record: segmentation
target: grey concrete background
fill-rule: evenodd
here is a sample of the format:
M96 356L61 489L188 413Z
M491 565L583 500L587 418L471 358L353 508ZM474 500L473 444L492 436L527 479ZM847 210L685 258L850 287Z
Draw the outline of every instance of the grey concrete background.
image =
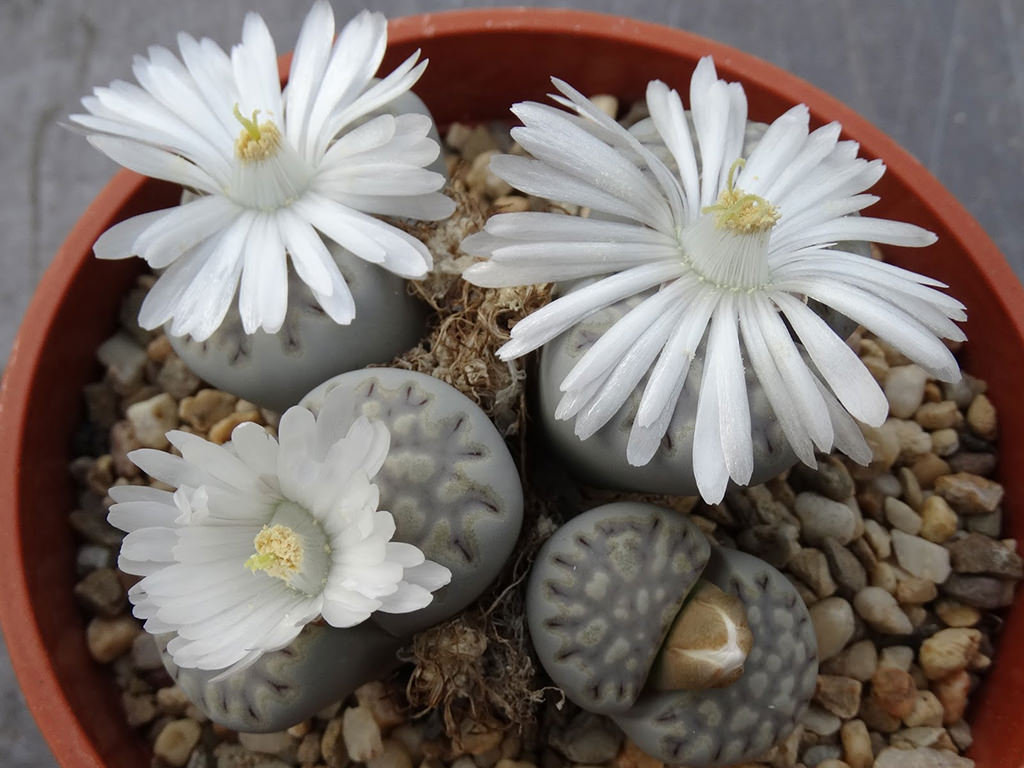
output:
M814 83L851 106L911 151L958 197L996 241L1019 276L1024 274L1024 244L1019 231L1024 191L1024 0L576 0L527 3L539 7L565 5L645 19L691 30L758 55ZM172 45L178 29L212 37L226 47L237 41L245 11L255 9L264 15L282 51L292 46L308 0L0 0L0 234L0 371L32 291L68 230L116 168L78 137L58 127L57 121L76 109L78 99L92 87L119 78L131 79L131 55L155 43ZM55 764L24 706L5 653L0 646L0 763L11 768ZM472 6L508 5L486 0L367 0L367 5L391 16ZM364 6L352 0L332 0L339 19L345 19Z

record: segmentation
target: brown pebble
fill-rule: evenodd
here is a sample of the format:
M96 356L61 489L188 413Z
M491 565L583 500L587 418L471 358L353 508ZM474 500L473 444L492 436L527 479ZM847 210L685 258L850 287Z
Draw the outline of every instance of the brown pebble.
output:
M910 604L919 605L934 600L938 592L935 582L925 579L911 576L898 581L895 594L897 601L902 604Z
M182 421L191 426L200 432L206 432L217 422L233 413L237 398L229 393L213 389L202 389L192 396L184 398L179 405L178 413Z
M123 693L122 698L122 706L129 726L136 728L152 721L159 713L154 695L146 693L140 694Z
M957 427L962 423L963 417L956 403L950 400L938 402L926 402L919 407L914 415L915 420L924 428L930 431L947 428Z
M106 618L98 617L89 622L86 632L86 639L89 651L95 660L101 663L110 663L130 650L136 636L141 630L137 621L130 616L120 616L115 618Z
M913 679L909 673L896 668L879 666L872 678L871 685L871 697L879 706L883 710L894 718L901 720L912 712L916 696L916 687Z
M950 725L958 721L962 718L967 705L968 696L970 689L970 674L965 670L961 670L941 679L932 682L931 688L943 706L943 724Z
M922 538L935 543L943 543L957 531L958 519L956 514L945 499L939 495L932 495L923 502L921 513L922 522L919 534Z
M935 491L948 501L952 508L963 515L978 515L994 511L1002 501L1004 491L1000 484L986 478L966 472L959 472L938 477L935 482Z
M924 726L937 727L942 725L944 709L941 703L934 693L928 690L918 690L913 710L904 719L904 723L910 727Z
M870 768L874 760L874 755L867 727L862 720L854 719L843 724L840 733L844 758L851 768Z
M862 687L861 682L850 677L827 675L818 675L817 684L814 700L827 710L841 718L848 719L855 717L859 709Z
M407 717L393 695L382 682L374 681L361 686L355 691L355 695L360 705L368 708L381 730L388 730L406 721Z
M126 592L115 570L108 568L102 568L92 572L74 586L74 593L79 602L85 610L92 614L108 618L112 618L123 612L127 604L126 597Z
M978 609L955 600L945 599L938 601L935 605L935 612L944 623L951 627L973 627L981 620L981 613Z
M210 428L208 438L211 442L218 444L222 444L230 440L232 431L239 425L246 422L259 422L260 418L260 414L258 410L248 410L250 411L237 412L233 413L219 421Z
M982 638L981 631L971 628L947 628L924 640L919 651L919 661L927 679L934 680L946 677L950 674L967 668L979 650Z
M991 477L995 470L998 463L998 458L994 453L986 452L959 451L949 457L950 472L965 472L985 477Z
M861 701L858 717L873 731L884 733L894 733L900 728L901 719L893 716L883 709L873 696L865 696Z
M943 593L962 602L984 610L993 610L1009 606L1013 602L1015 581L1005 580L987 576L966 575L954 573L940 586Z
M349 762L349 757L342 739L343 725L343 718L339 716L328 719L319 743L320 752L326 764L332 768L340 768Z
M984 394L979 394L972 401L967 411L967 424L971 431L976 435L986 440L995 440L998 434L998 426L996 409L989 398Z
M948 428L936 430L932 434L932 446L933 452L939 456L947 459L958 452L960 446L959 435L955 429Z
M930 489L934 486L936 479L950 472L949 464L934 453L928 452L916 459L911 466L911 470L917 478L922 489Z
M165 334L161 334L147 344L146 352L149 359L158 363L162 363L174 352L169 339Z
M1024 577L1024 559L1013 549L1006 547L1002 543L982 534L968 532L946 544L954 571L961 573L984 574L1019 580Z
M154 754L168 764L176 767L185 766L193 749L198 742L201 734L201 725L190 718L170 721L160 732L153 745Z

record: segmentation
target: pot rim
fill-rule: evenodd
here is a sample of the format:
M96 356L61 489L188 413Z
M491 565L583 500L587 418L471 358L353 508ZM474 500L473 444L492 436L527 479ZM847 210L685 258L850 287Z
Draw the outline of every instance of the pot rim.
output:
M1018 348L1024 349L1024 288L983 228L918 160L849 107L802 79L756 57L686 31L617 16L578 10L513 7L448 11L395 18L389 22L389 45L412 44L423 40L514 32L577 37L631 44L666 52L699 51L712 54L722 75L773 92L784 93L788 101L807 104L815 118L841 121L844 135L854 135L861 144L861 156L885 157L888 175L899 177L915 190L921 203L949 228L959 249L970 253L978 265L991 296L1014 322L1004 330L1016 336ZM0 620L14 669L30 710L59 764L103 767L104 762L96 746L72 710L40 632L24 573L32 565L23 561L16 510L21 447L29 427L25 415L44 346L65 295L98 237L148 180L130 171L119 171L90 204L67 237L36 289L14 343L0 390L0 529L8 534L0 537L0 580L6 592L0 604ZM290 56L281 56L282 75L286 74Z

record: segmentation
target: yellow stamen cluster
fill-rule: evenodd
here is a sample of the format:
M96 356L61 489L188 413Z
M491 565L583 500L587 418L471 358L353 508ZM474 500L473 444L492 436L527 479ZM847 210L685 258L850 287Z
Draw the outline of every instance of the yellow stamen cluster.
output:
M701 212L714 214L717 227L747 234L764 231L771 228L781 218L778 209L762 197L744 192L733 184L736 170L746 164L742 158L738 158L732 165L728 174L727 185L714 205L705 207Z
M278 524L271 526L265 524L254 540L256 552L244 563L252 572L263 571L269 575L286 581L301 568L303 557L303 549L301 539L292 529L283 525Z
M254 111L250 119L242 115L237 104L234 108L234 116L242 124L242 130L235 143L235 151L238 158L248 162L261 162L276 154L280 145L281 135L279 130L273 122L267 121L257 123L258 110Z

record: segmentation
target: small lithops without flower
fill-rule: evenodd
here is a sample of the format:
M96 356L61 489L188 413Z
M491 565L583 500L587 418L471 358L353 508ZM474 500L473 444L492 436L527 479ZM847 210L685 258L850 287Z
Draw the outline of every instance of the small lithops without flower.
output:
M743 553L710 545L696 526L677 513L648 504L630 502L605 505L571 519L549 539L536 557L527 590L527 619L535 649L545 670L575 703L590 711L609 715L643 751L664 762L694 767L722 766L756 758L791 733L812 698L817 680L817 645L807 609L788 580L770 565Z
M933 243L935 235L911 224L856 215L878 198L864 193L885 172L882 163L857 158L857 144L840 140L836 122L810 132L808 108L798 105L773 122L747 157L742 156L748 106L741 85L719 80L710 57L699 62L690 84L691 129L679 95L658 80L648 84L647 104L658 140L674 167L566 83L555 80L556 102L568 110L524 102L512 108L524 124L511 135L532 157L510 155L493 158L490 170L524 192L589 208L592 218L534 212L498 214L462 243L465 252L488 259L465 270L467 281L493 287L591 278L517 324L499 355L507 360L538 349L592 315L636 295L643 300L615 319L571 365L552 364L559 378L540 385L558 405L542 418L575 419L575 436L584 440L606 429L617 456L601 459L608 451L579 453L594 475L620 474L620 464L642 467L676 445L673 467L682 480L673 493L699 492L707 501L720 501L730 480L743 485L759 475L752 435L769 420L796 457L814 467L814 452L838 448L860 462L871 457L855 421L878 425L886 418L887 402L877 383L842 338L807 304L811 299L863 325L940 380L958 380L958 365L941 339L962 340L965 336L953 321L966 319L962 304L939 291L940 282L831 246L849 240L918 247ZM752 409L748 378L757 382L760 404Z
M174 492L150 487L120 486L109 489L115 503L108 514L111 524L126 531L118 562L120 569L143 578L128 591L134 612L151 634L167 635L166 651L176 668L209 672L211 684L243 674L266 654L286 649L311 621L342 629L354 627L381 613L409 613L424 608L451 578L450 570L426 558L419 547L395 539L395 517L382 507L375 479L389 454L390 436L384 423L362 417L341 426L294 406L281 417L277 440L258 424L244 423L234 429L230 442L221 447L189 433L173 431L166 436L182 456L151 449L134 450L129 458L152 478L175 488ZM373 654L361 645L378 643L388 634L375 627L322 641L349 649L332 655L341 672L322 669L319 674L344 680L374 672L363 665ZM294 693L277 692L291 712ZM322 706L322 689L303 694ZM325 653L307 654L323 664ZM333 690L335 698L348 692Z
M88 114L71 115L71 122L86 132L91 143L115 161L137 172L180 184L193 194L179 206L136 216L112 227L94 245L99 259L140 257L161 274L140 309L139 322L146 329L167 325L170 336L215 341L199 349L180 344L178 349L213 383L220 385L220 368L226 369L224 388L279 409L290 404L327 375L392 358L422 336L422 315L410 308L400 278L423 278L433 262L426 245L380 216L433 220L449 217L455 204L440 192L446 177L428 167L438 159L437 132L427 110L409 91L425 70L415 53L380 81L373 79L387 48L387 22L380 13L361 12L334 37L334 15L326 0L316 0L301 27L286 89L281 88L275 45L261 16L248 14L240 42L227 54L211 40L178 35L180 58L159 45L133 63L138 85L117 81L82 100ZM369 304L383 314L357 333L386 329L369 360L364 349L352 349L352 333L333 337L323 329L351 324ZM337 244L347 255L397 276L396 280L355 278L327 243ZM261 373L288 364L295 389L286 394L260 388ZM279 343L246 343L239 333L281 335ZM236 302L236 315L225 338L212 338ZM249 365L241 378L231 370L242 360ZM304 286L296 291L288 274L296 275ZM315 371L304 377L302 367L311 361ZM324 374L324 356L332 363ZM301 306L290 314L290 301Z

